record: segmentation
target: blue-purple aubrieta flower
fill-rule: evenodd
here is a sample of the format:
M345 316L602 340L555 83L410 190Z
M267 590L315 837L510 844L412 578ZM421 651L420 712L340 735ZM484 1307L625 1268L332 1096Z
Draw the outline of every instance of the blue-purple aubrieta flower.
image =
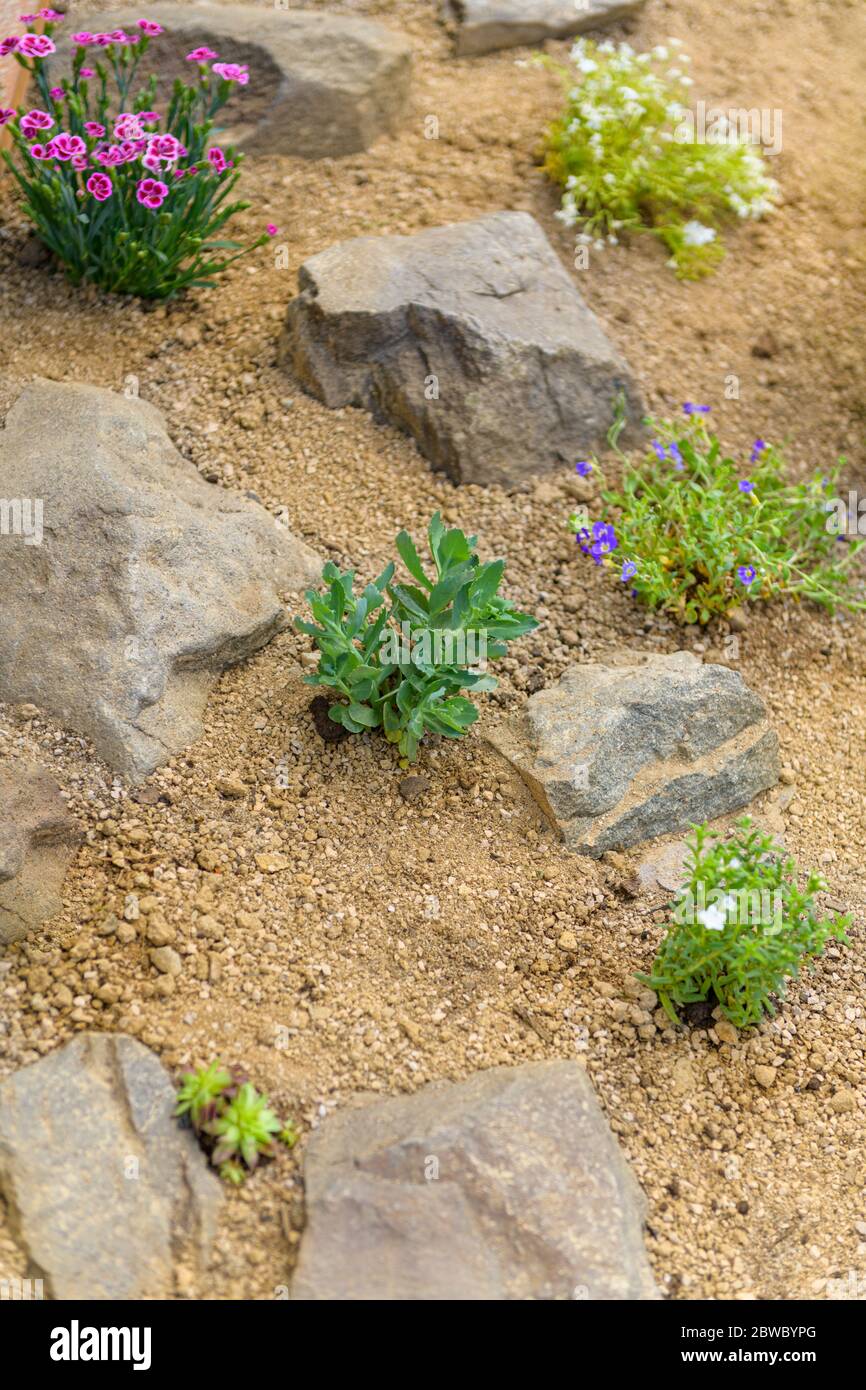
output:
M737 575L741 582L747 587L753 583L756 577L756 569L752 566L742 565L737 568Z
M711 409L710 405L696 404L692 402L685 402L683 405L683 411L688 417L697 414L708 414Z
M601 564L605 556L617 547L618 543L613 526L610 524L599 521L594 523L592 531L592 544L589 548L589 552L597 566Z

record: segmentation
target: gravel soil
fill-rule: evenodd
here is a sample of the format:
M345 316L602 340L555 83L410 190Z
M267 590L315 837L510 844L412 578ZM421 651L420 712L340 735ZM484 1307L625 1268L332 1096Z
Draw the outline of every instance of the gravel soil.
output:
M25 260L27 231L5 178L0 184L0 411L34 375L138 390L166 413L177 446L218 485L250 491L323 554L372 577L389 560L400 527L420 532L434 509L479 535L483 557L505 555L508 594L543 619L539 632L517 643L467 740L423 747L411 800L391 749L366 736L326 745L316 731L300 672L311 665L307 640L289 631L215 689L201 740L130 794L79 739L25 711L0 706L0 757L28 751L55 774L88 835L66 885L63 915L0 956L0 1077L54 1049L80 1029L120 1029L142 1038L174 1073L217 1055L242 1067L300 1127L302 1142L225 1197L213 1271L202 1287L181 1267L177 1296L273 1298L284 1295L304 1220L300 1166L305 1135L337 1106L498 1065L558 1057L582 1059L649 1201L647 1246L660 1286L670 1298L823 1298L828 1278L866 1277L863 868L866 816L864 621L793 606L753 611L742 631L681 632L635 608L610 578L580 558L564 525L578 483L570 472L545 478L526 494L461 487L433 474L408 440L356 410L327 411L276 364L276 342L300 262L336 240L361 233L402 233L507 207L533 211L570 267L569 235L553 218L557 197L537 171L538 135L557 104L551 77L514 64L526 51L456 62L432 0L327 6L372 16L410 36L417 57L413 109L402 133L362 155L315 163L265 156L246 163L247 232L277 223L275 245L232 270L221 288L155 311L74 288ZM671 415L685 399L709 402L726 444L746 450L756 436L785 442L795 472L848 455L850 486L864 485L866 267L862 75L866 14L860 2L650 0L628 37L639 48L679 35L692 55L695 91L712 104L783 109L782 209L763 225L733 230L722 269L701 285L678 283L651 237L595 256L575 280L633 367L652 411ZM683 646L729 660L766 700L783 747L784 783L755 808L804 866L822 867L830 887L824 903L855 914L850 946L832 946L772 1021L723 1041L713 1023L675 1031L631 975L651 963L669 892L636 890L633 873L648 849L594 863L566 854L518 778L485 743L484 732L570 664L619 645L670 652ZM171 943L183 963L179 975L157 973L148 950ZM23 1272L21 1252L0 1219L0 1265ZM426 116L438 116L439 139L425 139Z

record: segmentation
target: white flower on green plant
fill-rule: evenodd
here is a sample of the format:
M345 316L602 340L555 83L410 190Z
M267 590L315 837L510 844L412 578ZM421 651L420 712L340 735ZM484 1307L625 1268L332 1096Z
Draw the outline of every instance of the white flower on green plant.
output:
M684 245L698 247L707 245L716 239L716 230L694 219L684 224L682 231Z

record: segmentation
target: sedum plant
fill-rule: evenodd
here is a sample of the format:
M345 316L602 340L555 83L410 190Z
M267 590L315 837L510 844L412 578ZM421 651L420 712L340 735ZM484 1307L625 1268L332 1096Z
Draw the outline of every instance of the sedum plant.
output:
M248 1171L255 1169L261 1157L274 1157L274 1144L277 1139L291 1148L297 1140L297 1133L291 1124L283 1125L271 1108L268 1098L242 1077L233 1076L218 1060L206 1067L184 1075L177 1095L176 1116L188 1115L195 1131L221 1177L235 1185L242 1184Z
M233 1082L231 1074L217 1060L195 1072L184 1074L181 1087L177 1094L176 1117L188 1114L194 1128L199 1131L216 1116L217 1105Z
M75 284L90 282L107 291L165 300L193 286L214 286L214 278L242 254L264 244L278 229L271 227L247 249L224 235L227 222L250 204L232 200L242 156L213 142L214 117L249 76L246 66L219 62L217 53L203 47L188 53L191 81L177 81L165 114L153 110L157 78L141 79L138 71L152 41L164 31L159 24L142 18L131 35L120 29L107 33L77 32L72 35L73 55L70 73L57 79L49 75L50 57L57 50L52 35L62 15L41 9L35 17L44 20L44 34L25 33L0 40L0 55L10 55L31 74L35 105L28 109L0 108L0 122L11 130L13 149L2 152L21 193L23 210L35 225L37 234Z
M237 1184L243 1181L241 1162L251 1171L257 1166L260 1156L273 1156L275 1137L291 1146L297 1138L292 1127L284 1127L270 1106L267 1097L261 1094L247 1081L238 1087L235 1095L227 1101L207 1127L207 1132L217 1141L211 1161L219 1167L222 1175Z
M547 131L544 168L564 190L559 218L579 231L578 241L616 244L622 232L649 232L661 240L670 253L669 263L682 278L697 278L713 269L724 254L718 232L724 221L761 217L772 209L778 189L750 132L739 131L721 112L709 132L700 131L687 108L691 80L685 70L690 61L677 40L638 55L627 43L579 41L574 45L566 67L543 57L538 60L561 75L566 95L565 108Z
M679 1023L675 1008L714 997L726 1018L737 1027L753 1026L775 1011L773 996L783 1001L787 979L798 977L802 964L821 955L829 937L847 943L845 932L851 917L819 918L814 896L827 888L820 874L810 872L802 889L797 887L795 863L772 837L754 827L749 817L743 817L727 841L704 825L694 827L685 879L674 903L674 920L668 927L649 974L636 977L656 992L669 1018Z
M842 463L800 484L786 480L783 457L775 447L758 438L746 463L724 453L718 438L705 424L709 407L686 402L683 422L648 419L653 438L644 457L633 460L619 454L624 469L621 489L604 489L602 519L594 521L577 511L568 519L581 550L598 564L614 570L633 596L683 623L706 623L714 616L727 614L744 603L790 596L813 601L830 609L866 607L859 593L862 586L855 562L865 542L840 536L829 521ZM585 474L600 469L597 460L576 465ZM615 448L621 419L608 436Z
M477 717L477 708L461 691L478 693L496 688L497 680L480 668L488 658L505 655L507 642L533 630L538 622L498 594L504 571L504 560L481 563L475 553L477 537L468 537L459 529L447 530L436 512L427 531L433 572L428 573L410 536L403 530L396 539L397 549L412 583L396 582L394 563L356 595L353 570L341 572L332 563L324 566L325 593L307 592L314 623L296 619L297 628L312 637L321 654L317 673L305 678L307 683L325 687L339 697L330 705L329 717L352 733L381 728L405 761L415 761L420 742L428 732L458 738Z

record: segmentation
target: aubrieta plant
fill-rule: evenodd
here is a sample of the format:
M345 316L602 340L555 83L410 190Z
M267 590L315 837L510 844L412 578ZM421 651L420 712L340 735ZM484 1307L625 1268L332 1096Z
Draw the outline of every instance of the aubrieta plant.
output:
M242 1184L248 1172L254 1170L261 1157L273 1158L277 1139L290 1148L297 1142L297 1133L291 1124L283 1125L271 1108L267 1097L259 1093L250 1082L229 1072L218 1060L206 1067L183 1075L181 1087L177 1094L176 1117L188 1116L200 1142L223 1179L235 1185Z
M247 249L222 235L228 220L250 204L229 200L239 177L240 154L211 142L215 115L249 78L246 66L220 62L214 51L200 46L187 55L192 82L176 81L165 115L153 110L157 78L139 79L139 68L152 40L164 32L161 25L141 18L134 33L73 33L71 74L55 82L49 74L49 58L57 49L51 34L63 16L46 8L21 21L44 20L44 34L29 33L0 40L0 56L11 54L30 74L39 104L29 109L0 108L0 125L10 126L14 149L3 153L22 194L22 207L74 285L88 280L106 291L164 300L194 286L207 286L238 257L264 244L278 230L272 225Z
M687 108L691 79L684 70L690 62L677 39L645 53L636 53L629 44L580 40L572 47L570 67L542 57L537 60L562 75L566 96L565 110L547 131L544 169L564 190L559 219L579 230L578 243L617 244L621 233L649 231L668 248L671 264L681 278L697 278L711 271L724 254L718 231L725 220L759 218L771 210L778 190L754 138L722 116L709 133L700 131Z
M477 709L460 691L481 692L496 688L497 679L476 668L506 653L506 642L534 630L538 622L498 595L505 565L502 559L482 564L475 553L477 537L468 537L459 529L447 530L437 512L428 527L428 544L433 563L433 575L427 574L412 540L404 530L396 538L397 550L413 583L395 583L393 563L358 596L354 591L354 571L340 572L331 562L322 573L328 587L324 593L306 592L315 623L296 619L297 628L312 637L321 654L317 673L305 678L307 683L324 687L341 697L330 706L329 717L352 733L381 728L407 763L415 760L420 742L428 732L456 739L477 719Z
M613 570L635 598L685 624L705 624L714 616L727 615L745 602L788 597L811 600L828 608L863 609L862 576L851 569L866 541L842 537L828 521L842 463L800 484L786 481L783 458L775 446L757 438L745 462L723 453L718 437L707 428L708 406L686 402L682 421L647 420L653 438L645 456L633 462L620 453L624 477L620 490L602 490L603 516L595 521L575 512L569 522L581 550L597 563ZM582 476L601 472L597 459L576 465ZM623 422L620 417L608 437L614 449Z
M820 955L830 937L847 944L845 932L851 917L819 918L814 896L827 888L820 874L810 872L802 889L798 888L796 864L772 837L754 827L749 817L743 817L727 841L704 825L694 827L684 881L674 904L674 922L669 925L649 974L636 977L656 992L666 1012L675 1024L680 1022L675 1008L713 999L730 1022L740 1028L758 1024L765 1013L775 1013L774 999L784 1000L787 979L797 978L803 964Z

